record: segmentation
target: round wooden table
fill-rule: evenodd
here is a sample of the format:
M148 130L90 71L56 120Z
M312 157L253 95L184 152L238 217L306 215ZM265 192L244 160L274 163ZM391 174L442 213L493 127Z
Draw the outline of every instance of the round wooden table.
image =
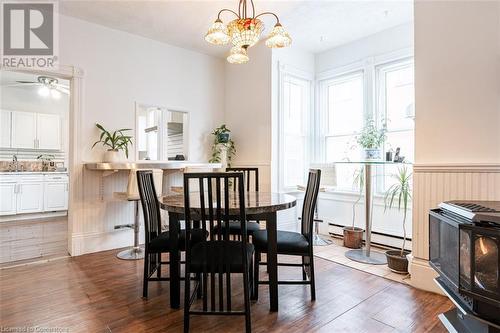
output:
M278 291L277 240L277 211L293 208L296 204L296 198L290 195L277 193L248 191L245 198L246 213L248 220L266 221L266 225L268 244L267 260L268 264L270 303L270 307L271 311L278 311ZM169 230L171 235L172 248L178 248L176 245L178 241L177 237L180 231L180 225L179 221L183 219L184 211L184 196L181 194L161 197L160 204L161 208L169 212ZM170 256L170 302L172 308L180 308L180 251L171 251ZM200 198L199 193L193 193L190 198L191 214L199 214L200 208ZM237 193L235 192L229 201L231 214L231 209L235 209L235 215L237 215Z

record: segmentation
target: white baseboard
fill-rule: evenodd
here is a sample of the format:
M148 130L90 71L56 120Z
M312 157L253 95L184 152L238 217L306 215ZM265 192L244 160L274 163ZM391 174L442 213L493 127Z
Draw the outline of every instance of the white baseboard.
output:
M132 229L125 229L123 230L117 230L110 232L77 234L73 235L71 244L70 253L71 256L77 256L85 254L98 252L128 247L133 245L134 234ZM139 237L140 241L144 239L144 233L143 228L141 228Z
M410 257L409 269L410 275L411 273L410 285L416 288L444 295L442 291L436 284L433 279L439 275L429 264L427 260L419 259L421 258Z

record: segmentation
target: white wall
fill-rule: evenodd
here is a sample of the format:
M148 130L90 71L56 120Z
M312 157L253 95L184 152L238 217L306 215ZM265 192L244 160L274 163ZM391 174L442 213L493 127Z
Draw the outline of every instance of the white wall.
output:
M60 21L60 60L62 64L76 66L83 70L83 109L81 113L80 132L77 144L84 162L101 160L102 148L92 150L91 146L99 134L94 123L99 122L109 129L135 128L135 101L190 112L189 158L194 161L207 161L209 155L210 135L213 128L224 121L224 60L172 46L135 35L111 29L74 18L61 16ZM126 191L127 172L120 172L104 177L102 172L83 170L83 203L76 213L81 215L77 224L71 226L73 254L80 254L128 246L134 241L131 229L114 230L116 225L133 223L133 204L113 199L113 192ZM133 159L134 153L128 158Z
M135 124L134 102L169 107L190 112L190 158L195 161L206 161L208 157L209 135L212 129L224 119L224 93L223 60L108 28L70 17L60 16L60 60L62 64L77 66L84 70L84 96L85 108L83 113L81 146L84 161L100 161L102 149L90 150L91 145L97 138L99 132L95 127L95 121L110 129L125 128L134 128Z
M416 100L416 163L500 163L500 25L499 21L500 1L477 1L435 2L417 1L415 5L416 28L415 34Z
M259 166L259 176L262 190L270 191L271 137L271 68L272 58L271 49L267 48L263 43L259 43L257 46L250 48L248 52L250 59L249 63L236 65L225 62L225 123L231 131L231 135L235 143L237 152L233 165L242 166Z
M368 57L373 57L412 47L413 45L413 22L407 24L401 25L358 40L335 48L331 50L316 54L315 58L317 74L333 69L348 65L355 62L362 60Z
M432 279L436 273L428 266L429 245L428 210L435 207L440 201L457 199L476 200L500 200L500 150L500 2L496 1L415 1L415 16L416 144L416 164L414 182L413 218L414 222L413 254L414 258L410 267L412 275L411 284L417 287L436 290Z

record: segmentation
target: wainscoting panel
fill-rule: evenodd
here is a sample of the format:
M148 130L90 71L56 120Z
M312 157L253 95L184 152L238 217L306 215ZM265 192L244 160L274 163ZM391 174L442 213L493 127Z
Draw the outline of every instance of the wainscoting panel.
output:
M428 213L430 209L435 208L441 201L456 200L500 200L500 164L446 165L414 165L413 188L413 237L412 261L410 269L412 275L411 284L416 287L429 290L437 290L432 280L435 276L435 272L428 266L429 252L429 228Z

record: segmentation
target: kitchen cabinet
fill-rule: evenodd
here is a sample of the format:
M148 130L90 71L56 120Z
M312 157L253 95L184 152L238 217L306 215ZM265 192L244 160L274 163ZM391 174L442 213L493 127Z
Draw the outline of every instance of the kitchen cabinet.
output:
M36 114L28 112L16 112L12 112L11 130L12 140L11 144L12 148L17 148L32 149L36 148Z
M47 114L27 112L11 111L6 111L2 110L1 117L1 126L2 132L0 140L0 147L29 149L52 150L61 150L62 146L62 140L61 117L56 114Z
M7 177L0 180L0 215L9 215L16 214L17 199L16 197L17 187L17 183L15 177Z
M61 150L61 123L60 116L56 114L37 114L37 120L36 124L37 134L36 136L37 144L36 148L44 150Z
M0 111L0 147L5 148L10 148L11 146L11 111L1 110Z
M64 211L68 209L68 199L69 195L68 180L68 175L61 173L48 174L38 173L33 174L0 174L0 216L5 215L10 215L47 212Z
M21 176L19 181L17 185L17 208L16 210L17 214L28 213L33 213L42 212L44 208L44 187L43 176L37 176L29 176L27 177Z
M52 176L46 175L44 186L44 211L62 211L67 210L68 206L68 180L67 176Z

